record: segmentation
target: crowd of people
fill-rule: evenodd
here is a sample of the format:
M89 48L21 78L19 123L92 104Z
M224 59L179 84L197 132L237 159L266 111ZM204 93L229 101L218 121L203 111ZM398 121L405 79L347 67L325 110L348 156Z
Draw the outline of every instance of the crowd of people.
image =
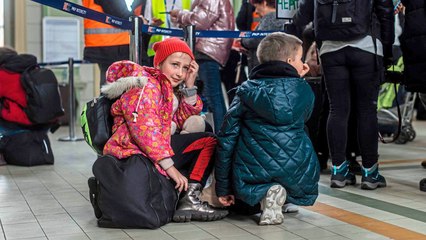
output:
M287 211L285 205L307 206L313 205L318 195L319 172L327 167L327 159L331 158L331 172L330 187L339 188L357 184L353 164L358 164L354 157L360 155L361 189L370 190L387 186L386 179L379 172L377 100L384 69L392 64L394 34L394 14L405 9L406 21L401 40L401 46L406 66L405 71L409 91L425 92L425 33L423 24L426 17L413 10L425 8L423 1L404 1L395 7L392 0L366 1L365 7L356 16L368 22L351 32L347 30L354 26L341 21L340 11L332 22L324 22L314 0L300 0L297 13L291 21L276 18L275 0L251 0L243 3L238 17L245 16L245 30L277 31L261 39L197 38L192 51L182 39L146 35L146 61L141 65L128 60L128 50L119 57L116 51L129 45L117 37L121 32L112 31L111 27L85 20L85 58L99 64L105 79L101 81L103 94L116 100L110 111L114 119L113 134L102 152L123 161L135 155L140 155L152 161L159 173L169 178L174 184L179 196L173 220L178 222L193 221L208 221L222 219L228 214L228 210L252 214L260 213L259 225L282 224L284 216L282 212L297 211L297 206ZM197 30L235 30L235 20L232 6L229 0L193 0L189 7L189 1L134 1L133 10L118 14L123 5L112 11L110 5L88 0L86 5L116 16L144 15L144 23L167 27L180 27L193 24ZM247 58L247 67L237 71L247 71L248 77L232 90L234 94L227 111L221 82L235 81L235 76L229 77L220 73L230 61L231 50L236 52L240 67L242 59ZM304 76L320 77L326 95L328 111L323 125L308 129L304 126L312 115L316 99L309 83ZM218 197L219 207L200 201L200 195L210 176L214 176L215 190L212 197ZM316 145L317 132L326 129L327 156L318 160L324 149ZM105 37L96 34L102 30L116 40L113 44L101 44L95 39ZM213 114L212 127L200 115L204 103ZM423 48L423 54L411 48L420 44ZM202 92L197 86L197 80L203 83ZM310 41L305 37L308 29L312 36ZM108 57L108 61L96 61Z

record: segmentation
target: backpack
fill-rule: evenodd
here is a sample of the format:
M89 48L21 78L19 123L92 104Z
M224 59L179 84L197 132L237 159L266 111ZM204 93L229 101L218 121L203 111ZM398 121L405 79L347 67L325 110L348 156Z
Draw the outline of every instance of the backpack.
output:
M29 67L22 72L21 79L21 84L27 95L27 106L24 110L30 121L36 124L42 124L54 122L60 116L64 115L64 111L59 90L59 86L56 78L53 72L49 69L41 68L34 64L33 66Z
M86 142L98 155L102 155L104 146L108 140L112 135L113 118L110 113L111 106L115 100L108 99L106 96L101 96L86 103L83 107L81 115L81 122L83 135Z
M152 162L147 158L139 154L125 159L118 159L110 155L105 155L98 158L93 165L92 170L96 180L94 186L90 184L89 178L89 188L94 196L90 197L98 222L98 227L117 228L143 228L156 229L170 222L172 219L178 200L178 194L171 180L160 174Z
M372 0L315 0L314 24L315 36L317 40L321 41L325 40L340 41L348 41L361 38L365 36L370 32L372 23Z

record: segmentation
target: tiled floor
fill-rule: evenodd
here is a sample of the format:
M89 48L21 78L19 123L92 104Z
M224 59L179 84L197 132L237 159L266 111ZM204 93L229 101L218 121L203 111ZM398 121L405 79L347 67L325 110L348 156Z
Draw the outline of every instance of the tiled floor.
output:
M8 165L0 167L0 217L1 229L0 240L5 239L56 239L60 240L71 239L97 239L101 240L130 239L182 239L186 240L199 239L230 239L234 240L269 239L284 239L288 240L305 239L326 240L350 239L426 239L426 192L419 192L419 180L426 177L426 170L420 166L420 162L426 158L426 122L414 122L414 127L417 132L417 139L404 145L388 144L380 144L381 173L388 179L388 187L374 191L363 191L357 185L339 189L329 189L329 175L322 174L320 184L320 195L314 207L300 208L299 213L285 214L284 224L275 226L257 226L256 216L250 217L235 215L230 216L221 221L211 222L171 223L156 230L130 229L110 229L98 228L88 197L87 178L92 175L91 168L96 156L84 142L59 142L57 138L68 136L68 128L64 127L50 136L55 157L54 166L22 167ZM75 134L80 135L79 128Z

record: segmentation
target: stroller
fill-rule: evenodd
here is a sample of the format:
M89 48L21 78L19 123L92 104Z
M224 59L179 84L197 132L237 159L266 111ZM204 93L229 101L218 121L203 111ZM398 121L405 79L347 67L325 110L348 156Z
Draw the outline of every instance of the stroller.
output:
M399 135L395 142L397 144L404 144L415 139L416 133L412 125L412 121L414 110L414 106L417 95L417 93L406 92L403 87L399 86L399 84L393 84L396 82L401 82L403 67L402 56L396 64L387 69L385 76L385 83L382 84L379 94L378 103L378 118L379 132L382 137L395 137L398 133L399 126L401 127ZM402 111L401 116L401 124L400 121L398 111L398 106L393 102L401 96L402 96L403 101L399 103L399 107Z

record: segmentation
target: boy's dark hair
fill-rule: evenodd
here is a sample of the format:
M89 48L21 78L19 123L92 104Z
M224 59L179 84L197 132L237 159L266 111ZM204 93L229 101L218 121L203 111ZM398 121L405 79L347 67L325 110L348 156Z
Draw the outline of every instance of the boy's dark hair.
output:
M263 63L273 61L285 61L289 58L293 59L296 55L303 42L298 38L296 36L280 32L274 32L265 37L260 43L257 49L256 53L259 63Z

